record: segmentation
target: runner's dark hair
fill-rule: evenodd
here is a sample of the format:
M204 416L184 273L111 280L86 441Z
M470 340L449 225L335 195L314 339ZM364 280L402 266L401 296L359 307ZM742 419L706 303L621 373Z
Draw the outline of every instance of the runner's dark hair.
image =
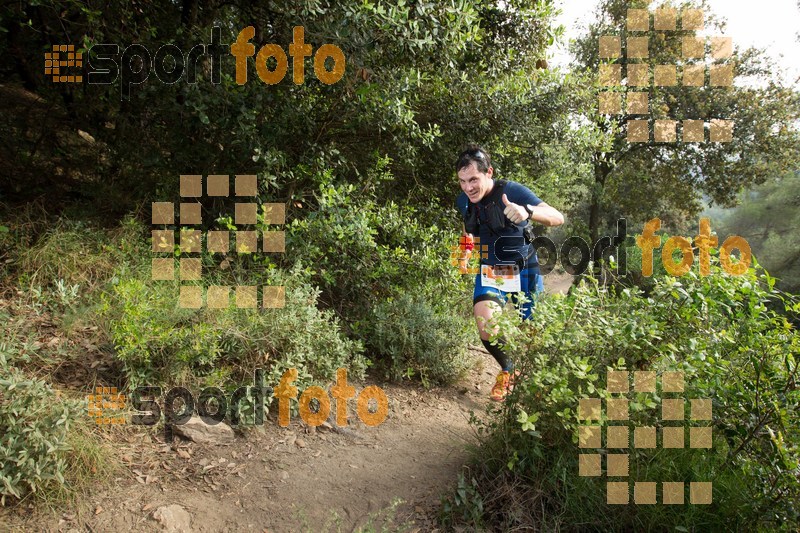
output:
M464 168L468 167L471 163L475 163L478 171L485 174L491 166L491 156L477 144L469 144L463 152L459 156L456 163L456 172L457 172Z

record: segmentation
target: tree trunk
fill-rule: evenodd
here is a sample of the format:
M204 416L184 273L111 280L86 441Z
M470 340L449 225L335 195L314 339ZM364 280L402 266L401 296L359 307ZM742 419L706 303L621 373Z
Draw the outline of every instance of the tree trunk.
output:
M184 27L189 27L194 26L197 22L198 8L198 4L197 0L185 0L182 2L181 15L181 22Z
M589 215L590 250L594 250L595 246L598 242L601 222L601 204L605 183L611 167L606 162L600 158L600 154L596 154L594 158L594 175L595 179L592 188ZM603 267L602 269L603 257L593 257L592 268L592 276L599 280L603 280Z
M591 244L596 243L599 237L600 215L600 205L607 176L611 168L596 155L594 159L594 183L592 187L588 222Z

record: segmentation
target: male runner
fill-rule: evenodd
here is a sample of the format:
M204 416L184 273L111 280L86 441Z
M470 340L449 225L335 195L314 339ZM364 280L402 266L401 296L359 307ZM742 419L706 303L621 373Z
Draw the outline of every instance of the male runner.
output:
M492 179L494 172L489 154L476 145L471 145L457 157L456 169L462 191L456 200L456 206L464 218L461 265L463 272L471 252L473 235L477 233L479 246L487 246L486 252L481 252L480 270L476 276L473 298L474 313L482 343L502 367L490 394L492 400L503 401L513 385L512 375L513 363L505 352L505 342L501 337L493 345L488 339L497 332L497 327L486 330L493 314L500 311L509 293L522 292L529 300L520 310L523 320L531 317L534 293L543 292L543 279L539 272L535 251L529 243L534 238L527 228L532 221L548 226L562 225L565 219L559 211L540 200L530 189L516 182Z

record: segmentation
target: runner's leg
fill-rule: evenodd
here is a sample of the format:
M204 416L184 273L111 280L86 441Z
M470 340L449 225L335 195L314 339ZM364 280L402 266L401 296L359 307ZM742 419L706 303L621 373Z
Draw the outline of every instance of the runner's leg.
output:
M491 343L488 339L493 335L497 335L498 326L490 327L489 323L495 313L500 312L505 302L505 298L502 292L490 287L483 287L481 284L480 273L476 277L473 299L474 305L473 309L481 340L486 349L496 360L501 367L502 371L510 371L513 367L513 363L505 351L505 342L502 337Z

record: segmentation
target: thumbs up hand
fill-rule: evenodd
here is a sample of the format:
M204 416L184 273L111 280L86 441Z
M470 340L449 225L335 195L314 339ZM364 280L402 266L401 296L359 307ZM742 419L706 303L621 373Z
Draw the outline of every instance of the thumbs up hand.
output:
M505 206L504 214L512 223L517 224L529 218L528 213L524 207L509 201L506 194L503 193L502 200Z

